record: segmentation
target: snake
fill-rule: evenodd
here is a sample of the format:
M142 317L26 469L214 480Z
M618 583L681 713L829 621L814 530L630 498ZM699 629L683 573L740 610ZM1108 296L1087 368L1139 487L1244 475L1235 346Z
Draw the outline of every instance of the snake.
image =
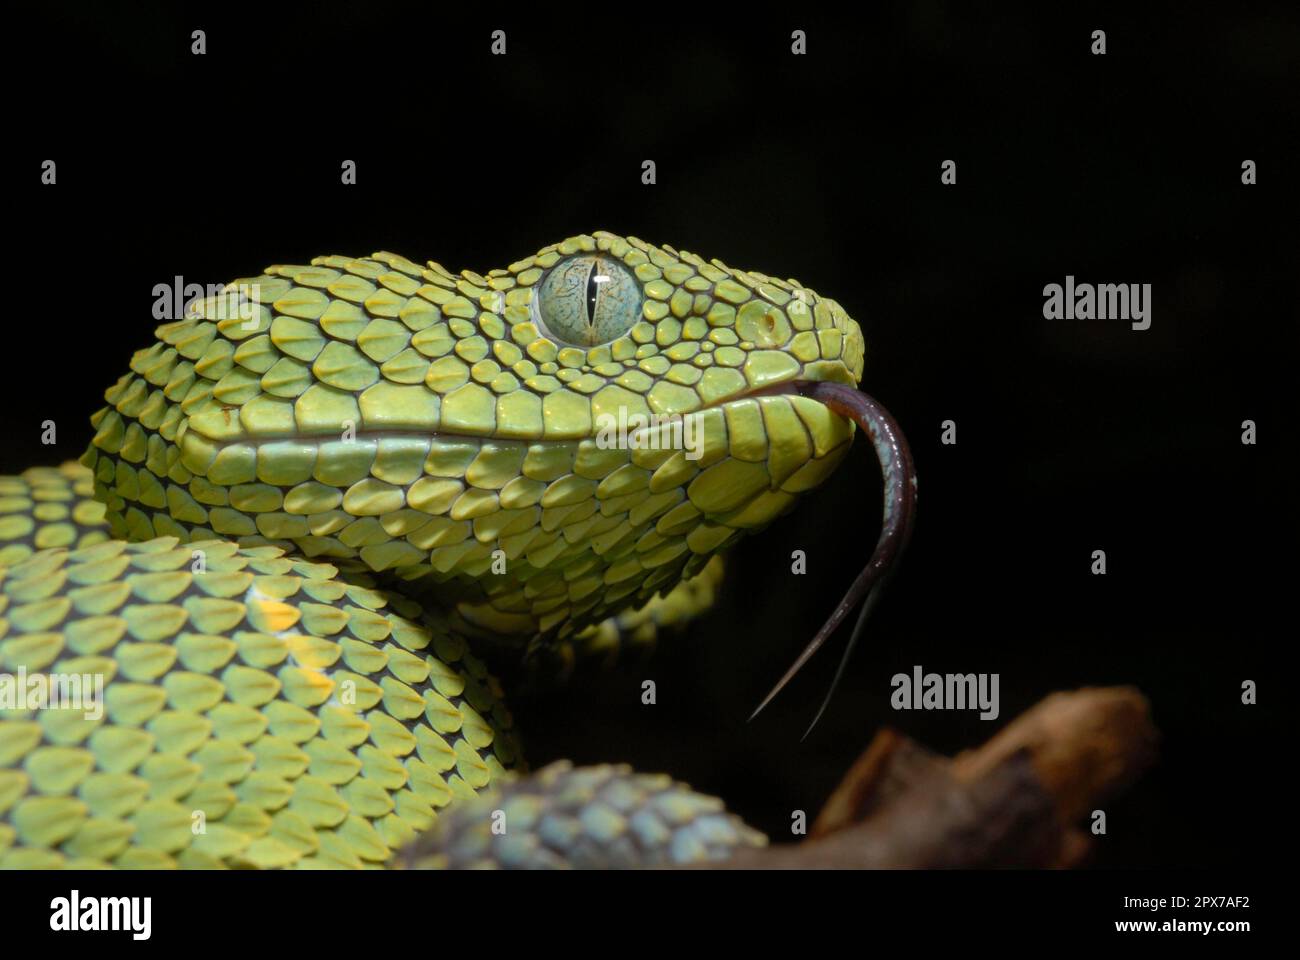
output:
M726 552L792 509L842 463L858 430L874 445L884 480L882 531L871 559L791 673L865 596L864 618L909 538L916 474L897 423L858 387L864 369L864 334L839 303L801 284L600 230L554 243L499 270L455 272L385 252L276 266L197 295L159 326L89 420L94 434L81 459L0 479L0 868L247 868L644 867L715 861L769 841L710 795L615 762L578 768L563 760L529 772L496 664L571 665L694 619L713 601Z

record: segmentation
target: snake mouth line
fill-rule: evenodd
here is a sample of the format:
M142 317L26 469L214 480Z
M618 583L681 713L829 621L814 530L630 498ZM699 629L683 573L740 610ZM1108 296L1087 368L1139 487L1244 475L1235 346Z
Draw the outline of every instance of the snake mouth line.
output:
M818 393L818 388L822 386L832 387L837 386L842 387L853 393L858 393L853 383L836 380L812 379L793 377L757 387L747 389L711 402L700 408L700 411L723 407L746 400L772 396L787 396L796 395L808 397L830 406ZM843 368L845 377L851 376L847 368ZM855 419L839 410L835 410L850 419Z
M438 427L396 426L392 427L359 427L349 433L350 441L371 442L406 439L425 440L446 439L450 440L509 441L527 443L581 441L588 435L560 436L503 436L496 433L457 429L445 429ZM235 446L257 447L287 443L317 446L341 441L342 423L335 427L313 431L289 430L222 438L210 436L199 430L194 431L217 449ZM837 381L816 381L796 378L778 382L736 393L711 402L693 410L665 416L680 417L725 407L731 404L766 396L797 395L818 399L817 386L848 386ZM227 424L232 421L239 407L229 407L226 411Z
M755 394L797 394L822 403L834 412L856 423L870 440L880 465L883 481L883 505L881 529L873 554L825 623L751 715L751 721L781 691L826 641L853 608L865 597L863 608L828 692L804 737L812 730L826 709L864 627L911 536L917 500L917 482L910 450L899 426L887 410L871 397L851 386L839 382L794 380L774 385Z

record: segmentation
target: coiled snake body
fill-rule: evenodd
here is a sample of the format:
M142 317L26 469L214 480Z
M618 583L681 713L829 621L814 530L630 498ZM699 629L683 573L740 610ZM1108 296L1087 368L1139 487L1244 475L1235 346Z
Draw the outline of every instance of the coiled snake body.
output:
M363 260L331 255L235 282L159 328L91 419L96 433L82 461L0 480L0 867L297 867L405 865L626 866L713 858L765 840L709 799L667 779L613 767L553 766L524 778L513 723L483 655L580 657L606 640L613 617L646 629L657 609L688 617L717 572L710 560L790 508L838 465L853 440L853 421L817 390L849 392L862 375L863 335L837 303L799 285L601 231L563 241L500 270L455 273L381 252Z

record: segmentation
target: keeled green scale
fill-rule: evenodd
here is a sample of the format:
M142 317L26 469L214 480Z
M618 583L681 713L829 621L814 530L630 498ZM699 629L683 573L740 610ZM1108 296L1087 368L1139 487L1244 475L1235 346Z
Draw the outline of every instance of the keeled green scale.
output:
M105 517L105 504L94 499L94 484L91 472L78 464L70 462L57 467L33 467L18 477L0 477L0 567L11 566L30 556L37 550L55 547L77 548L101 542L111 537Z

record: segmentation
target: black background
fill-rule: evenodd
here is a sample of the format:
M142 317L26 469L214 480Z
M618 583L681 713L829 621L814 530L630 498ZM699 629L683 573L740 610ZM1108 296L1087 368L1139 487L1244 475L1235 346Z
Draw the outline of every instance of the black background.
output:
M1295 640L1290 605L1296 530L1287 457L1295 452L1295 155L1297 25L1293 14L1189 3L1145 18L1084 11L1017 20L951 2L872 6L871 13L715 13L693 6L576 6L529 13L372 3L217 17L210 13L49 5L9 37L10 55L30 64L9 97L11 211L2 470L76 457L92 435L86 418L150 333L154 283L216 283L331 252L362 256L379 249L485 272L575 233L607 229L800 281L840 301L868 338L864 387L892 410L911 440L920 478L920 513L913 542L828 714L806 743L798 740L830 679L842 634L759 720L744 718L819 625L870 553L880 516L878 472L865 446L795 512L735 553L721 604L650 663L513 704L534 766L561 756L665 770L721 797L758 827L785 837L793 808L815 812L846 767L884 723L946 753L972 746L1054 689L1134 683L1148 695L1163 738L1158 764L1129 792L1111 802L1093 863L1111 867L1250 866L1271 855L1261 805L1276 789L1269 773L1282 700L1280 655ZM1002 717L891 711L889 677L916 664L941 672L999 672ZM1134 333L1125 321L1044 320L1042 288L1073 274L1080 282L1151 283L1152 328ZM1261 707L1240 705L1244 679L1260 683ZM489 56L490 31L507 30L508 56ZM57 452L39 443L44 419L59 424ZM39 185L41 160L58 161L58 186ZM791 29L808 31L808 55L790 55ZM640 705L640 682L657 680L658 705ZM358 162L357 186L339 184L342 160ZM207 55L189 54L193 28L207 30ZM1240 444L1242 420L1258 422L1258 446ZM807 551L808 575L790 574L791 550ZM1108 575L1089 574L1093 549L1107 551ZM957 161L958 185L940 185L940 163ZM1257 162L1259 185L1241 185L1242 160ZM939 445L945 419L957 421L958 445ZM1088 52L1096 28L1107 30L1107 55ZM657 162L658 184L639 182L645 159Z

